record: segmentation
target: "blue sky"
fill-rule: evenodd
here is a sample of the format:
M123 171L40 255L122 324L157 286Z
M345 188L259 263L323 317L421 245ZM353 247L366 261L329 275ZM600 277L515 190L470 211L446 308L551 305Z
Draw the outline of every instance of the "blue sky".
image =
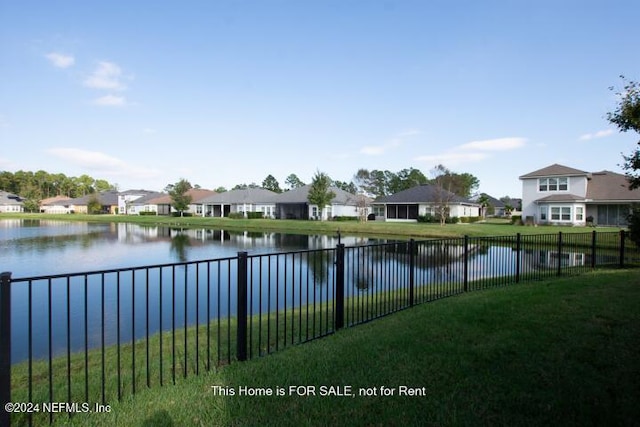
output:
M348 182L359 168L398 170L414 166L427 175L439 162L455 172L470 172L480 180L480 190L495 196L521 196L519 176L556 162L587 171L610 170L620 172L621 153L630 153L639 136L620 133L606 121L606 113L615 109L617 99L609 86L621 87L620 73L640 81L637 26L640 4L636 1L301 1L201 1L168 2L0 1L0 170L43 170L75 176L86 174L118 184L121 190L136 188L159 190L183 177L207 189L261 181L271 173L282 185L291 172L307 183L318 169L336 179Z

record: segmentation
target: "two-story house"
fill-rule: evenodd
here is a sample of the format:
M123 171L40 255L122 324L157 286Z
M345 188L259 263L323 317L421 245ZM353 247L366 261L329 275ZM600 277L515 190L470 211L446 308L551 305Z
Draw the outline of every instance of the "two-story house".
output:
M524 223L570 225L586 225L589 220L598 225L608 225L615 226L626 225L626 219L632 204L640 202L640 189L629 191L626 176L614 172L606 171L592 173L557 164L549 166L521 176L522 186L522 216Z

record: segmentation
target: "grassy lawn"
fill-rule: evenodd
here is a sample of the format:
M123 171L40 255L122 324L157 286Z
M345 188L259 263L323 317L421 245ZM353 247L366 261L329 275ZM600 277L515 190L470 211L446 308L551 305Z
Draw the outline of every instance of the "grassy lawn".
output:
M237 425L465 425L635 425L640 416L640 347L640 274L633 270L607 270L575 277L549 280L466 294L415 307L307 344L295 346L265 357L227 366L210 373L178 380L177 385L142 390L118 403L112 401L110 413L77 415L69 420L65 415L55 415L58 425L130 426ZM284 396L239 396L242 387L283 392ZM319 396L323 386L352 387L348 396ZM316 396L300 396L289 391L294 385L315 386ZM212 386L235 392L234 396L214 393ZM402 387L408 387L418 395L399 395ZM381 396L383 385L394 395ZM360 395L361 388L366 392L374 395Z
M244 219L186 217L103 215L84 215L80 214L66 215L26 214L2 214L0 218L43 219L94 222L126 222L152 226L200 227L244 231L261 231L282 232L298 234L336 234L339 229L342 234L353 234L357 235L426 238L455 237L464 235L475 236L499 236L520 234L553 234L559 231L570 233L581 233L593 231L595 228L547 226L536 227L511 225L508 220L493 220L472 224L449 224L442 226L438 224L378 222L374 221L363 223L352 221L314 221L292 220ZM596 231L617 231L614 227L597 227Z

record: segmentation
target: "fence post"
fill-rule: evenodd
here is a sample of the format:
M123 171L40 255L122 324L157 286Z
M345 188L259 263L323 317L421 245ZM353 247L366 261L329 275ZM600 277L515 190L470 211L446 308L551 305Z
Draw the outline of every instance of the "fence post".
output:
M593 230L592 233L591 254L591 268L595 270L596 264L596 244L597 246L596 239L597 241L596 234L597 236L596 230Z
M558 245L557 249L558 255L557 260L558 258L557 267L557 275L561 277L562 261L562 232L558 232Z
M620 230L620 254L619 265L620 267L624 267L625 261L625 239L626 233L625 235L625 230Z
M244 362L247 358L247 281L247 252L238 252L237 265L237 359Z
M414 305L414 300L415 274L414 270L415 270L415 239L410 239L408 248L409 252L409 305L410 307Z
M0 425L5 426L10 426L11 413L5 410L5 405L11 401L11 272L2 272L0 275L0 402L3 406L0 410Z
M464 239L464 250L463 259L464 263L463 268L463 286L464 292L468 292L468 250L469 236L465 234Z
M520 283L521 258L521 234L517 232L516 237L516 283Z
M345 245L341 243L337 245L336 252L336 270L335 311L335 329L338 330L344 328L344 294L345 272L345 250Z

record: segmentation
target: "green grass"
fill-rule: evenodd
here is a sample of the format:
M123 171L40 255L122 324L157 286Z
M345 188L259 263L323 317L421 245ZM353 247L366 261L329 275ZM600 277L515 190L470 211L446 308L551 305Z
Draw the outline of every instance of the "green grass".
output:
M297 234L336 234L339 229L342 234L353 234L357 235L426 238L458 237L463 235L476 236L499 236L520 234L552 234L561 231L565 233L580 233L589 232L595 228L576 227L542 226L533 227L512 225L506 220L495 220L471 224L449 224L442 226L438 224L412 223L400 223L376 221L361 223L354 221L315 221L293 220L245 219L194 217L140 216L110 215L85 215L81 214L65 215L39 214L2 214L0 218L41 219L94 222L126 222L152 226L201 227L245 231L260 231L283 232ZM611 227L597 227L596 231L616 231Z
M69 419L64 415L55 415L56 424L108 426L115 425L177 426L182 425L341 425L347 422L355 425L635 425L640 416L640 367L638 363L640 335L640 276L635 270L609 270L568 278L548 280L465 294L416 307L303 345L295 346L262 358L222 367L210 373L181 380L175 386L144 388L120 402L111 402L111 413L77 415ZM325 386L351 386L355 397L319 396L303 397L288 393L290 385ZM246 397L237 395L241 386L285 391L285 396ZM375 388L379 392L381 386L395 389L395 396L358 396L359 388ZM400 386L415 387L425 391L426 396L398 396ZM236 391L236 396L215 395L211 388L214 384Z

